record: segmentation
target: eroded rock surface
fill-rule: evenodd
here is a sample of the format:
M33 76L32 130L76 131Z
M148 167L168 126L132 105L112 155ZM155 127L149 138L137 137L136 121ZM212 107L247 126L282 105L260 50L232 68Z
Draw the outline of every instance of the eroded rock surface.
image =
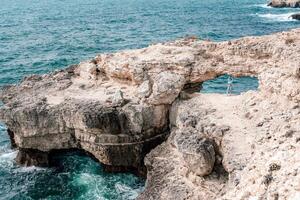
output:
M292 8L300 7L300 0L271 0L268 5L274 7L280 8L287 7L294 7Z
M8 126L12 140L20 150L20 163L29 164L47 163L46 155L53 150L68 149L82 149L90 153L101 162L114 168L142 166L144 156L152 149L159 144L170 134L168 140L148 154L145 160L148 171L147 187L139 199L214 199L219 198L230 199L265 198L269 195L282 198L299 195L297 183L299 179L298 171L299 161L296 153L299 149L299 138L297 114L286 114L291 112L291 108L284 105L294 105L296 113L300 98L300 28L291 31L260 37L247 37L226 42L218 42L204 41L191 38L153 45L142 49L124 51L112 54L100 54L95 59L46 75L34 75L26 78L18 85L7 86L1 91L0 98L4 104L0 111L0 117ZM259 92L234 97L207 95L193 95L192 93L201 88L201 83L224 74L229 74L233 76L258 76L260 85ZM278 158L270 163L271 156L278 154ZM291 136L281 138L282 131Z
M267 99L258 92L249 92L238 96L229 96L218 94L202 94L194 95L190 100L178 101L173 104L170 115L172 126L171 135L166 142L153 150L146 156L145 161L148 171L147 187L138 199L249 199L298 199L300 194L300 173L300 156L296 153L300 151L299 106L283 97L271 96ZM186 160L181 146L176 145L178 138L182 138L188 148L194 149L194 144L198 143L198 155L201 159ZM195 167L204 167L210 172L212 163L213 167L212 172L199 174ZM215 162L210 163L213 154L206 150L211 148L210 144L214 144ZM200 138L204 138L211 143L204 149ZM202 160L206 161L204 166Z

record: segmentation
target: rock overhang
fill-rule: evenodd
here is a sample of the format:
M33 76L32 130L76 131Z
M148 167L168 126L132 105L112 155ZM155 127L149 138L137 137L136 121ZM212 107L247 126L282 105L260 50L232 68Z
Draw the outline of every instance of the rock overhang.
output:
M17 146L26 149L36 149L47 152L52 149L83 148L91 153L102 162L108 165L125 166L137 166L142 163L145 153L149 151L146 147L163 141L169 129L169 111L170 107L180 94L190 87L223 74L229 74L233 76L258 76L260 83L260 91L265 94L275 94L285 96L297 103L300 99L299 87L292 87L299 85L299 58L298 53L300 42L299 34L300 28L290 31L262 37L248 37L227 42L214 42L197 40L193 38L186 39L154 45L144 49L124 51L112 54L105 54L99 55L93 59L47 75L35 75L25 78L20 84L3 88L0 97L4 104L0 111L1 118L7 125L14 135Z

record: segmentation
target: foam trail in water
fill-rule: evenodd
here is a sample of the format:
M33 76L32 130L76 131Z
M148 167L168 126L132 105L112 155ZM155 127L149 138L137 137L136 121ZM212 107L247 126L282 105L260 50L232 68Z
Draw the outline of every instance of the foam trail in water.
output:
M271 9L274 7L269 6L266 4L256 4L251 7L260 7L266 9Z
M273 14L269 13L267 14L256 14L260 17L265 18L272 21L278 21L282 22L289 21L295 21L295 20L291 18L291 15L296 14L294 13L277 14Z
M44 168L33 166L29 166L31 167L21 167L16 169L15 172L25 173L39 171L45 171L50 169Z

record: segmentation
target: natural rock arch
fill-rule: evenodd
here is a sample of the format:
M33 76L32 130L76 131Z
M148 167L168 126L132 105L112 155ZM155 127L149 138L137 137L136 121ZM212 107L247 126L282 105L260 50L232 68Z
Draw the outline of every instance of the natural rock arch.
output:
M161 142L169 135L169 108L183 90L223 74L229 74L233 76L255 76L259 78L261 92L267 95L272 93L288 97L291 100L298 102L300 98L299 87L292 87L295 85L299 86L300 66L299 48L300 42L299 38L300 28L291 31L260 37L248 37L226 42L214 42L198 40L191 38L184 39L173 42L156 44L142 49L124 51L112 54L101 54L94 59L47 75L34 75L26 78L19 84L3 88L0 97L4 104L0 111L0 116L14 135L14 141L21 151L31 149L46 153L54 149L81 148L91 153L101 162L109 166L126 167L138 167L142 165L144 156L155 146Z

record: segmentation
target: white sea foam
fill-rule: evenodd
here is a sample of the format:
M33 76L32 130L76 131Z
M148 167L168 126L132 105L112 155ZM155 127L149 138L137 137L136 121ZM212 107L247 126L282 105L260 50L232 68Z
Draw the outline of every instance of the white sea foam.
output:
M12 168L14 164L14 160L17 155L17 151L9 151L11 152L6 152L0 153L0 168L5 169L11 169L11 166Z
M14 151L10 152L6 152L1 154L0 152L0 160L14 160L16 158L17 154L18 151Z
M106 179L101 175L86 173L79 173L81 174L77 174L73 180L73 185L82 186L87 186L90 190L80 197L83 199L106 199L103 195L110 193L116 193L123 199L131 200L136 199L136 198L140 192L141 193L144 187L140 187L134 188L126 184L119 182L117 176L116 178L112 177ZM108 183L111 181L116 181L114 188L111 188Z
M267 14L256 14L260 17L273 21L287 22L288 21L295 21L295 20L291 18L291 14L292 15L296 13L291 13L277 14L273 14L269 13Z
M143 189L142 187L137 189L133 189L130 187L126 185L118 183L116 183L115 186L116 191L124 198L122 199L136 199L139 193L141 193Z
M260 7L266 9L271 9L274 7L269 6L266 4L256 4L252 6L255 7Z
M29 166L31 167L21 167L16 169L15 171L18 172L25 173L39 171L45 171L49 169L33 166Z

